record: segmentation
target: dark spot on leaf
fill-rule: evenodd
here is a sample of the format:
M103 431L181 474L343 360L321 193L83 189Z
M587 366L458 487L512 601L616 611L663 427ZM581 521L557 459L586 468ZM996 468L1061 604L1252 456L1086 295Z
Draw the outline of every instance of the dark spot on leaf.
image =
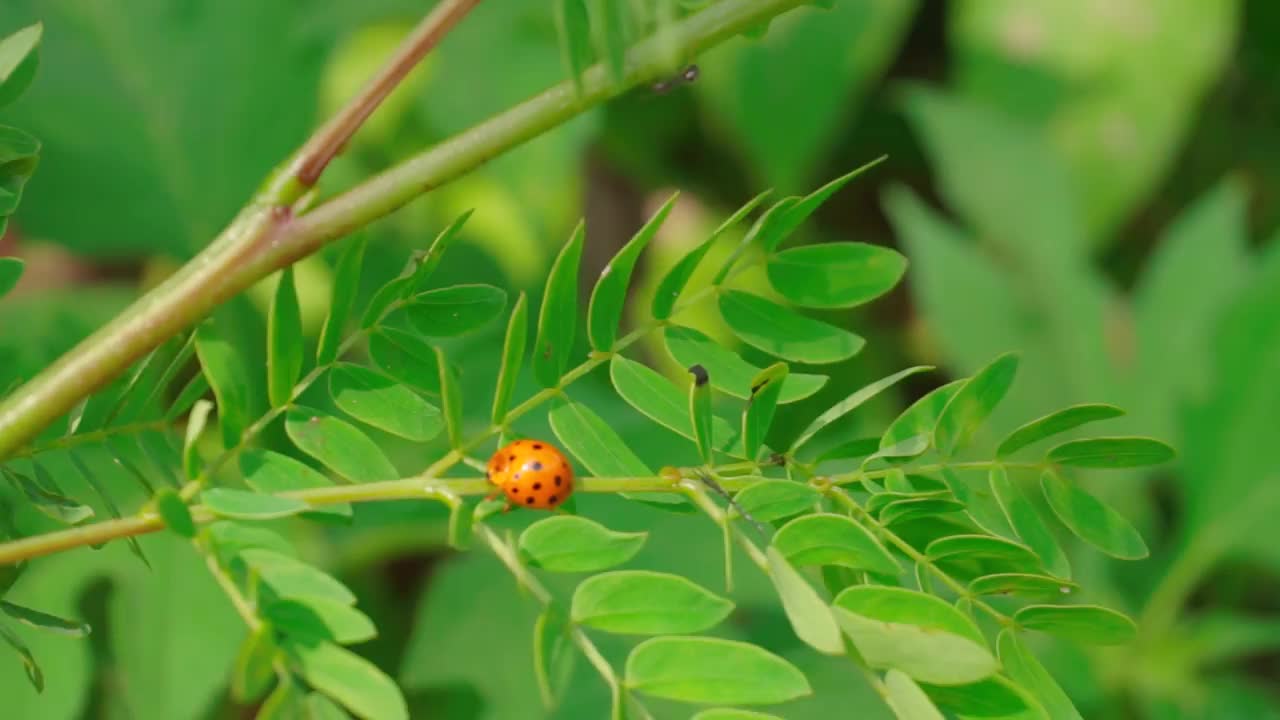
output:
M709 376L705 368L701 364L696 364L687 369L694 377L695 381L695 385L700 387L706 384L709 380Z
M534 483L533 488L536 492L536 490L540 490L542 487L541 483Z

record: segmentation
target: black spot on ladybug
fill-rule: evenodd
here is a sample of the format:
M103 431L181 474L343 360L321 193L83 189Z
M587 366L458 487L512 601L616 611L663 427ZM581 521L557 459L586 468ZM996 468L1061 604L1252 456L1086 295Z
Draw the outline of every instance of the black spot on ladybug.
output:
M531 470L536 471L541 471L543 468L542 462L534 461L527 467Z
M535 502L534 498L531 496L526 499L526 504L532 504Z
M557 501L557 496L555 495L551 495L549 499L550 504L555 504Z
M540 490L542 487L541 483L534 483L533 488L535 490Z
M514 487L510 488L510 492L513 494L519 494L519 487Z
M562 483L562 477L558 475L554 477L554 481L556 486L560 486Z
M709 380L709 376L705 368L701 364L696 364L687 369L694 377L695 381L695 385L700 387L706 384Z
M516 458L514 454L508 456L509 461L514 461Z
M533 446L534 451L535 450L540 450L544 447L540 444L535 443Z
M516 473L514 476L514 479L518 480L521 476L521 474L520 473Z

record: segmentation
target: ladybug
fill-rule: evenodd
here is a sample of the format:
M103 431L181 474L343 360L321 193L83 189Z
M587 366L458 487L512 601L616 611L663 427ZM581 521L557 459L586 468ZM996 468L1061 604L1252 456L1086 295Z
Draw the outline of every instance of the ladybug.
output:
M574 476L572 468L563 454L555 447L542 441L527 439L512 442L497 451L490 459L487 466L486 479L496 487L494 494L505 493L509 504L536 509L553 509L565 501L573 491Z

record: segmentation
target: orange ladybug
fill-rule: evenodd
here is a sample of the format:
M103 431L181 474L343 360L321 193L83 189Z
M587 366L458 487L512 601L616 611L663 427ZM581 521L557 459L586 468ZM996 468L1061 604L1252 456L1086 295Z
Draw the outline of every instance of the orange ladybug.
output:
M510 505L538 509L553 509L565 501L573 491L574 476L572 468L563 454L553 446L542 441L526 439L512 442L497 451L490 459L487 466L486 479L496 487L495 496L498 492L505 493Z

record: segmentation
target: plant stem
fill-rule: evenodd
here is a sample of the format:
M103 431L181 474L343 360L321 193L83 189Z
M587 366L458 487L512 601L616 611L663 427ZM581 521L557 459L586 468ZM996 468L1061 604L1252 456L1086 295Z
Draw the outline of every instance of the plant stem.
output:
M262 278L318 250L321 246L396 210L414 198L453 179L623 91L666 71L664 60L671 46L687 57L806 2L802 0L723 0L667 28L663 37L647 39L628 52L625 82L613 86L599 64L583 74L581 96L575 95L573 82L567 81L371 179L295 219L291 207L308 189L297 177L282 172L266 184L225 231L179 271L0 403L0 458L7 457L86 396L98 390L163 341L203 318L213 309Z
M441 39L478 4L481 0L441 0L404 41L387 63L367 84L356 97L307 141L290 163L286 174L307 187L314 186L326 167L389 94L403 81L419 62L438 44Z

